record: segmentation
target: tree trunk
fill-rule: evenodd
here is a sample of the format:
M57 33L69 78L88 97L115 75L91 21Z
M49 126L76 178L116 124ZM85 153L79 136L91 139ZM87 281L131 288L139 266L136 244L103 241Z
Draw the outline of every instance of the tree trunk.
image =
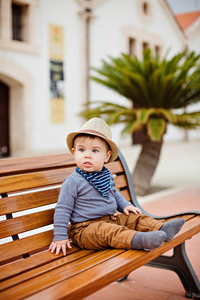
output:
M146 133L142 146L142 149L140 153L139 157L132 175L133 182L136 195L140 196L144 196L148 191L150 186L151 180L158 164L159 160L163 141L157 142L152 142Z

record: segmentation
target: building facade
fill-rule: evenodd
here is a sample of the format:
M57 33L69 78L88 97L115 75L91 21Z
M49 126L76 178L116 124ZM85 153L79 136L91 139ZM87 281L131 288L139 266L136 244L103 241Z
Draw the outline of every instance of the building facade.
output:
M169 48L171 55L183 50L187 44L187 38L165 0L75 0L0 0L0 114L1 118L0 135L0 156L30 156L35 154L54 153L67 151L65 141L67 133L79 129L84 121L78 115L87 101L104 100L126 102L126 100L118 95L88 79L91 73L90 67L100 67L102 59L106 59L108 55L117 56L122 52L140 57L143 49L150 47L154 53L165 54ZM118 145L130 143L130 138L120 139L120 125L112 128L114 139ZM166 139L171 140L181 140L185 134L181 131L169 128Z

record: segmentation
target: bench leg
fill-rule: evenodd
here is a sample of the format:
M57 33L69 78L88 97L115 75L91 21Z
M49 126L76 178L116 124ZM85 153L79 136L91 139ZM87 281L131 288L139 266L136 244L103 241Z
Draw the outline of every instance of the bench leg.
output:
M185 242L181 244L174 248L174 253L172 257L164 256L162 255L154 260L147 264L147 266L156 267L171 270L175 272L176 272L180 279L186 292L185 297L187 298L200 299L200 283L189 260L185 250Z
M129 274L125 275L125 276L120 278L120 279L117 280L117 282L121 282L127 279L127 278Z

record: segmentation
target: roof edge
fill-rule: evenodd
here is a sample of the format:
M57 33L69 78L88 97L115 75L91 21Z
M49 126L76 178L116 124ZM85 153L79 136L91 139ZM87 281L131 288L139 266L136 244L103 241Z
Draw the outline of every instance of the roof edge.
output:
M178 35L182 41L184 45L188 44L186 42L186 36L180 25L167 1L168 0L159 0L160 4L163 8L169 18L169 20L173 23L171 24L175 27L175 31L176 30Z

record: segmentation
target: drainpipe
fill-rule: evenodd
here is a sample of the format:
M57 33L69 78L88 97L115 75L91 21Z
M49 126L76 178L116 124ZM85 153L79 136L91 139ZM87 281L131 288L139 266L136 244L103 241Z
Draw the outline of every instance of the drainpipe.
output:
M85 9L86 18L85 23L86 21L85 27L85 31L86 49L86 54L85 52L86 60L86 79L85 77L86 83L86 102L89 101L90 101L90 93L89 80L90 72L90 27L92 12L91 14L91 9Z
M187 129L184 129L183 141L186 142L190 141L189 140L189 136L188 131ZM188 48L187 41L184 47L184 50L188 50ZM187 110L185 106L183 109L184 113L187 113Z
M90 27L91 19L93 18L92 11L92 6L90 1L81 2L85 5L82 5L83 9L79 14L82 20L82 41L81 46L82 44L81 50L81 54L82 74L82 85L83 99L82 101L84 104L90 101L90 88L89 84L90 68Z

